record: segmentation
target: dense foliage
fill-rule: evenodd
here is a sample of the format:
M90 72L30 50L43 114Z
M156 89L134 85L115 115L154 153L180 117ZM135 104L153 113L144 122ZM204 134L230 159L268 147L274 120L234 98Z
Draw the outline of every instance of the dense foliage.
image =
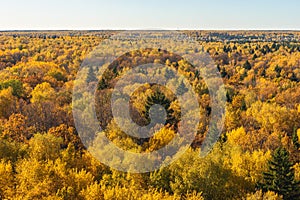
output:
M111 169L100 163L86 150L76 132L72 114L72 95L74 82L77 72L86 56L104 39L115 33L107 31L64 31L62 32L0 32L0 194L0 199L227 199L296 199L296 196L287 196L275 184L290 180L289 174L293 180L290 187L296 193L300 191L297 182L300 178L300 45L298 32L230 32L186 31L186 33L195 36L204 50L213 58L225 84L227 95L227 108L225 125L221 138L210 154L205 157L199 157L199 148L205 138L208 128L211 108L208 88L191 66L179 59L164 57L164 52L132 52L131 57L145 56L149 61L155 61L157 54L164 58L159 61L185 74L198 95L201 106L201 120L196 138L188 152L171 165L151 173L139 174L124 173ZM167 144L176 134L177 124L180 119L180 106L173 94L166 91L162 94L155 85L147 85L132 95L131 112L139 124L147 124L149 120L149 107L160 102L168 110L167 117L168 125L157 131L154 137L143 141L128 136L119 129L111 118L110 110L104 102L108 101L113 80L119 76L132 62L121 59L118 66L107 72L108 80L99 80L97 95L97 113L101 126L106 127L105 133L111 141L125 149L138 152L155 150ZM275 167L280 164L285 168L287 175L281 179ZM96 81L97 77L90 73L87 79L91 82ZM185 90L179 82L177 90L183 93Z
M268 171L263 174L264 175L263 180L264 181L261 185L261 187L266 191L270 191L268 190L274 191L279 194L283 196L283 199L299 199L300 197L300 191L299 186L300 182L295 180L295 176L294 172L293 165L289 160L289 155L287 151L283 148L279 147L279 148L275 150L274 154L269 162L268 167Z

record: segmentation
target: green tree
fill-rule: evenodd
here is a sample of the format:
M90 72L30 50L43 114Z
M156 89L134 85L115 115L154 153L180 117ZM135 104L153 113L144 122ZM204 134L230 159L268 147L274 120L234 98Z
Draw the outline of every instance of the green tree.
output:
M295 180L295 175L293 167L293 165L289 160L289 154L285 148L281 147L280 147L275 150L275 151L271 159L268 164L268 171L263 173L263 181L260 185L263 191L272 191L280 195L282 195L284 200L295 200L300 198L300 191L299 182Z
M0 84L0 90L9 88L10 86L12 89L12 93L15 97L16 96L20 98L23 94L23 84L20 80L16 80L13 79L5 81L1 83Z
M150 95L147 99L145 105L145 110L143 114L148 121L149 124L150 122L150 108L154 105L158 104L162 106L167 112L167 116L166 123L169 124L174 124L175 120L173 116L174 111L170 108L171 104L171 102L163 93L159 91L155 91L154 94Z
M176 90L176 94L179 95L184 95L187 91L188 93L188 90L185 85L183 81L182 79L178 86Z
M93 67L89 67L86 80L87 83L96 82L97 82L98 79L97 78L95 74L95 69L94 71Z
M252 67L248 60L244 63L243 68L245 68L246 70L250 70Z
M296 131L295 131L292 137L292 141L295 148L298 149L300 148L300 144L298 135Z

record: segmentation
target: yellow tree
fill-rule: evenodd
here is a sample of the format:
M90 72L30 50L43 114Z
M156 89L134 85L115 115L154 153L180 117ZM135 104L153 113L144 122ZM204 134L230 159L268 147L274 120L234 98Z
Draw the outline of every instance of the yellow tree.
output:
M45 82L44 82L40 84L39 84L35 87L31 93L32 96L31 101L33 103L40 103L46 101L50 101L55 99L55 95L56 93L54 89L53 89L49 83Z
M1 90L0 93L0 118L8 118L16 109L16 102L17 98L14 96L13 95L13 90L10 86L9 88Z
M0 198L2 199L6 199L13 198L14 192L15 194L14 188L14 184L15 184L13 168L12 164L3 160L1 160L0 163Z

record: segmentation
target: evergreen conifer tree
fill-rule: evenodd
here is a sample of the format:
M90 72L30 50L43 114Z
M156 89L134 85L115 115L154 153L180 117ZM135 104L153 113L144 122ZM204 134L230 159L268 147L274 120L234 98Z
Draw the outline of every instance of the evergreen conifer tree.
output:
M260 185L263 191L271 191L275 192L280 195L282 195L284 200L296 200L300 199L300 191L299 182L295 180L295 175L293 167L293 165L289 160L289 154L285 148L281 147L280 147L275 150L275 151L271 159L268 163L268 171L263 173L263 183Z

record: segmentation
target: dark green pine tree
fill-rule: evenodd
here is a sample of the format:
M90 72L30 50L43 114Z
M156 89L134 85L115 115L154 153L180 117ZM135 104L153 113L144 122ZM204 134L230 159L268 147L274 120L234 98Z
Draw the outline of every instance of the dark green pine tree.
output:
M293 144L296 149L300 149L300 145L299 140L297 133L297 131L295 130L292 138Z
M258 58L259 57L255 54L254 54L252 59L254 60Z
M97 78L94 71L93 67L89 67L88 70L86 81L87 83L96 82L97 82Z
M248 60L244 63L243 68L245 68L246 70L250 70L252 67L249 61Z
M187 89L182 79L176 90L176 94L179 95L184 95L187 91L188 93L188 87Z
M271 191L275 192L280 195L282 195L284 200L300 200L300 190L299 181L295 181L295 175L293 165L289 160L289 154L285 148L279 147L274 152L271 159L268 163L268 171L263 173L263 181L260 185L261 189L266 192L267 191Z
M167 118L166 123L171 125L172 123L173 125L176 120L173 116L174 111L171 108L170 110L171 102L162 92L158 91L154 91L154 93L147 98L145 105L145 110L143 113L145 117L148 121L149 124L149 113L150 109L153 105L158 104L163 106L167 112Z

